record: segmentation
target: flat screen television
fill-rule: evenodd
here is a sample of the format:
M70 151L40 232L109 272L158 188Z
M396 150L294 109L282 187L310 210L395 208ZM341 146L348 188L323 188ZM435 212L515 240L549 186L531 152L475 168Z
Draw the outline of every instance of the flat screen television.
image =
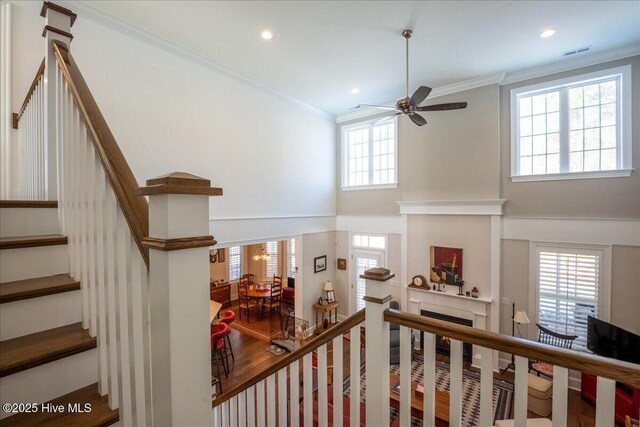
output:
M625 330L610 323L601 320L591 316L588 316L587 349L598 355L632 363L640 364L640 336Z

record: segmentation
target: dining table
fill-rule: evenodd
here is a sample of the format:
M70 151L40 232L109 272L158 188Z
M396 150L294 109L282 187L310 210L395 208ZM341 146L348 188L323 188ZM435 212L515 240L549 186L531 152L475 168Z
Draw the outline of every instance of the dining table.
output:
M259 315L258 319L261 319L261 314L262 312L261 305L265 298L270 296L270 284L262 283L262 289L258 289L258 285L250 285L247 291L247 295L248 297L257 301L260 315Z

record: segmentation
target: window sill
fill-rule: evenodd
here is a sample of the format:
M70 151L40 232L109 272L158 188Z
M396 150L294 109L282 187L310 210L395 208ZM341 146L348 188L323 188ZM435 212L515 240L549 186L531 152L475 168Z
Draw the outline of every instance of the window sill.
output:
M342 186L341 189L343 191L349 191L366 190L385 189L389 189L398 188L398 183L394 183L392 184L371 185L349 186L348 187Z
M546 181L569 180L601 178L624 177L629 177L634 169L620 169L618 170L584 172L562 173L555 174L533 175L511 176L511 182L527 182Z

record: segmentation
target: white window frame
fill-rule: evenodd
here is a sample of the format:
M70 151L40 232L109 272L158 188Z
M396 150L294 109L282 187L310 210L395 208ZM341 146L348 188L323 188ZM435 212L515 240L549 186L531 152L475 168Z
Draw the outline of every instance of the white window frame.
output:
M540 249L574 251L578 252L583 251L599 252L601 259L600 281L598 285L598 318L605 321L610 321L611 281L611 245L603 245L553 242L535 241L529 241L529 316L533 325L529 330L529 339L537 340L538 331L534 324L539 323L538 309L539 287L538 289L539 275L539 262L538 253Z
M570 77L529 86L512 89L510 93L511 127L511 182L522 182L558 180L597 178L624 177L630 176L632 171L632 113L631 109L632 99L631 64L594 72ZM564 172L549 174L527 175L519 175L519 149L520 145L518 140L520 120L518 97L536 92L546 92L580 83L587 83L592 80L598 80L619 75L619 84L617 117L618 147L617 145L618 168L614 170L577 172ZM563 151L563 144L568 145L568 110L561 105L560 118L560 150Z
M398 149L398 123L397 116L375 124L380 125L389 121L393 121L394 125L394 162L395 180L393 183L379 184L355 185L348 186L348 167L349 159L348 152L347 135L348 131L358 128L369 128L370 135L369 142L370 146L369 165L369 182L372 182L373 166L373 157L371 148L372 140L372 118L348 125L342 127L341 134L341 151L342 155L341 176L341 187L342 191L348 191L374 189L384 189L397 188L398 184L398 160L399 156Z

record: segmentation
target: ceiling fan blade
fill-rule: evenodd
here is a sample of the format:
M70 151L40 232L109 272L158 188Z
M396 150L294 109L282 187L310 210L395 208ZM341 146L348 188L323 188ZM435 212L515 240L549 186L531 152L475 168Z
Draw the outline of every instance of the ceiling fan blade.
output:
M356 109L364 107L367 107L380 109L394 111L400 111L396 109L398 108L388 106L378 105L364 104L360 104L355 107Z
M398 113L387 115L377 119L369 124L370 125L375 125L390 119L403 113L399 112Z
M421 126L422 126L428 123L427 122L425 118L420 115L416 113L412 113L414 114L409 114L409 117L416 125Z
M442 111L459 109L463 109L467 107L467 102L455 102L451 103L447 103L431 105L427 106L418 107L414 110L419 111Z
M429 87L423 86L420 86L414 93L411 97L410 100L410 105L414 106L418 106L430 93L433 90Z

